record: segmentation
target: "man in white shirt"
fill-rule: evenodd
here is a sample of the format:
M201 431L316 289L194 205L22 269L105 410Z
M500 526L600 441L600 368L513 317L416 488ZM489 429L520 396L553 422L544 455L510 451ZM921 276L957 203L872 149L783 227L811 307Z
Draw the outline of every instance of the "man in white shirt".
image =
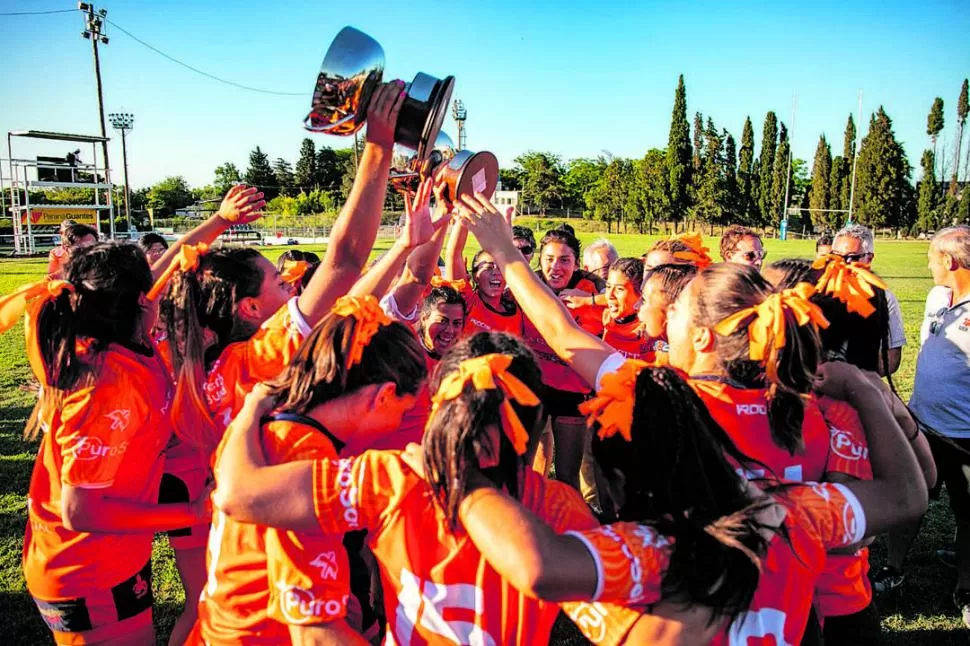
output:
M840 256L847 262L859 262L867 265L871 264L874 258L874 238L871 230L859 224L853 224L845 227L836 233L832 246L832 253ZM888 314L889 336L887 345L888 355L888 366L884 366L882 371L884 375L891 375L897 371L901 362L902 348L906 343L905 333L899 301L893 293L887 289L886 294Z

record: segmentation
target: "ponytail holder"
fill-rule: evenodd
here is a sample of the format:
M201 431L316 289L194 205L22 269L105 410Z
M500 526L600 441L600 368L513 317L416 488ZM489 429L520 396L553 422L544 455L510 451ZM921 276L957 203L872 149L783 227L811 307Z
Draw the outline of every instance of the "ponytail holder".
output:
M185 244L181 246L169 265L158 278L146 296L149 301L155 300L165 288L176 271L187 272L197 270L200 258L208 252L210 246L204 242L194 245Z
M529 436L511 405L510 400L526 406L538 406L540 402L537 396L520 380L507 371L512 361L512 356L500 354L489 354L461 361L457 371L450 373L442 379L439 389L432 398L432 406L431 417L435 415L442 403L456 399L461 396L466 384L471 383L476 391L491 390L499 390L505 397L500 406L500 414L503 432L512 444L517 455L522 456L525 452L528 444Z
M799 283L796 287L773 293L758 305L743 309L729 316L714 326L714 331L721 336L728 336L743 325L747 325L749 341L749 359L756 361L764 361L772 348L779 349L785 346L785 322L784 313L786 309L793 313L799 326L811 324L824 328L828 327L829 323L818 306L808 299L815 293L815 288L808 283Z
M647 362L629 359L616 371L603 376L595 397L580 405L579 409L587 418L587 426L591 429L596 422L600 427L598 434L600 439L606 439L618 433L628 442L632 442L632 429L636 381L641 371L650 366Z
M689 251L676 251L672 253L673 257L694 265L701 270L713 264L713 261L709 254L709 248L703 246L703 239L701 233L685 233L674 236L669 240L680 242L689 248Z
M368 295L363 297L345 296L338 299L332 308L331 312L339 316L354 317L356 321L347 356L345 368L349 370L352 366L361 363L363 351L382 326L390 325L391 320L383 310L374 296Z
M867 318L877 310L870 301L875 294L873 286L886 290L887 286L881 279L869 270L868 265L861 263L846 263L842 257L834 254L830 254L813 261L812 269L825 269L815 286L818 293L832 296L846 305L848 311L856 313Z
M439 276L433 276L430 283L432 288L449 287L460 293L467 289L468 285L467 281L463 279L453 280L443 278Z
M286 284L294 285L300 282L310 267L310 263L304 260L288 260L283 263L282 271L280 273L281 278Z

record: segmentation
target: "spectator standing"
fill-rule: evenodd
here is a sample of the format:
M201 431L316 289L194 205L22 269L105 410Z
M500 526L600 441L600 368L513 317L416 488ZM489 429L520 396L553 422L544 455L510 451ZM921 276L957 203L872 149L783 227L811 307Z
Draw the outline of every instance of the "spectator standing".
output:
M754 230L738 225L733 225L724 230L720 243L720 255L725 262L748 265L754 267L760 271L767 253L764 248L761 238Z

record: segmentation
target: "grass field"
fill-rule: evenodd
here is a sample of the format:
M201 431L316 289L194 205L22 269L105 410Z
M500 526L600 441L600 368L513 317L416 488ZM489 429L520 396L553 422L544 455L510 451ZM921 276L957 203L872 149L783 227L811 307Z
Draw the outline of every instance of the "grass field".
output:
M26 513L26 492L37 446L20 438L34 398L24 387L28 376L22 332L16 329L0 337L0 626L3 630L0 642L23 644L52 643L24 586L20 560ZM932 558L935 550L948 545L954 526L944 499L932 503L921 535L911 555L908 581L901 589L877 601L884 616L884 643L893 645L912 644L956 645L969 643L950 598L956 574ZM887 280L901 302L909 345L904 350L902 365L895 378L899 390L906 398L911 390L917 350L919 325L925 296L931 285L926 265L927 242L878 241L875 269ZM154 575L157 632L162 644L184 600L166 540L156 540ZM23 283L43 277L47 259L0 260L0 295ZM769 261L787 256L814 256L814 244L807 241L768 241ZM648 236L616 235L610 237L624 255L640 255L654 240ZM570 625L560 622L552 642L558 644L582 643ZM883 550L878 541L873 550L874 568L882 564ZM266 255L275 260L283 248L266 248ZM580 234L584 242L592 241L594 234ZM377 250L385 249L388 243L378 243ZM303 247L317 252L320 248Z

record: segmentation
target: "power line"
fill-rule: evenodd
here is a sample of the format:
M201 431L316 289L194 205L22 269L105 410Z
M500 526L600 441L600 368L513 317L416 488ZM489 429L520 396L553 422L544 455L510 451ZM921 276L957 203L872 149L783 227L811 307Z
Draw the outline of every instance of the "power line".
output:
M252 87L221 78L192 66L164 52L139 38L116 23L110 20L105 18L108 23L137 42L172 62L198 74L221 83L252 92L281 96L305 96L306 92L283 92Z
M76 11L76 9L64 9L62 10L47 10L33 11L11 12L0 12L0 16L14 16L37 15L46 15L66 13L72 13Z

